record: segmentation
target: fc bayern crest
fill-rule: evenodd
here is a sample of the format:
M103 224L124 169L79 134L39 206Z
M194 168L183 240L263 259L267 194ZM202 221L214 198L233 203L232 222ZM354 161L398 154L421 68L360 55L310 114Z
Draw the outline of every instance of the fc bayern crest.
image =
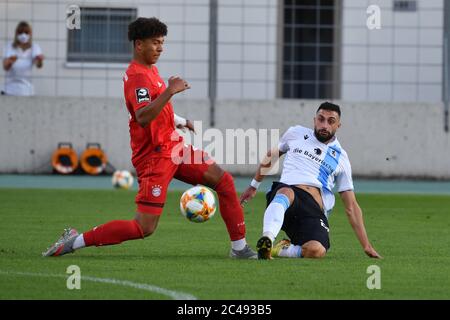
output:
M155 197L159 197L161 195L162 191L161 187L160 185L156 185L152 187L152 195Z

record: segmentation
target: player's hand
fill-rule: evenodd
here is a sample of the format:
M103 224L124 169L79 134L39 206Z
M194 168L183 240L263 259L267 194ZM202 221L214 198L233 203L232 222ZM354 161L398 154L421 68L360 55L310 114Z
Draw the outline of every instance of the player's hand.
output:
M254 187L250 186L249 186L241 196L240 198L240 202L241 206L243 206L249 201L255 197L257 191Z
M196 132L193 124L190 120L186 120L186 125L182 125L182 124L177 125L177 128L183 130L181 131L185 132L185 128L187 128L187 129L195 134L196 134Z
M188 89L190 89L190 87L188 83L183 79L177 76L173 76L169 78L168 83L168 88L169 92L173 95Z
M10 64L14 63L16 60L17 62L18 56L14 55L15 56L12 56L8 58L10 63L12 63Z
M194 125L190 120L186 120L186 126L185 126L187 129L195 134L196 132L194 126Z
M382 256L379 255L372 246L370 246L364 249L364 250L367 255L372 258L382 259Z

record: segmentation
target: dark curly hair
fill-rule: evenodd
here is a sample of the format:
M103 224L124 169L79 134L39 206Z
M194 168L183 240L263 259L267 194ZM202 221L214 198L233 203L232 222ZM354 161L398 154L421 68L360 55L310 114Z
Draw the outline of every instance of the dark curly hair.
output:
M129 41L133 41L133 45L136 40L143 40L167 35L167 28L166 24L165 24L155 17L149 18L140 17L134 21L129 24L128 29L128 37Z
M334 111L341 117L341 111L339 106L335 104L329 102L325 102L321 104L317 110L317 113L319 110L323 110Z

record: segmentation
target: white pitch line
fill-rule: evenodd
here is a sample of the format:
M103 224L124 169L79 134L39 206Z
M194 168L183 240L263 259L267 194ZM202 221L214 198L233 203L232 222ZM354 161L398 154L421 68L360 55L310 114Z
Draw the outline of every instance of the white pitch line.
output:
M146 291L156 293L170 297L175 300L198 300L195 296L185 293L166 289L156 286L147 284L131 282L132 281L104 278L100 278L88 276L81 276L81 280L103 283L111 284L129 287ZM66 278L70 275L48 274L40 273L18 272L13 272L0 270L0 274L9 275L36 277L64 278Z

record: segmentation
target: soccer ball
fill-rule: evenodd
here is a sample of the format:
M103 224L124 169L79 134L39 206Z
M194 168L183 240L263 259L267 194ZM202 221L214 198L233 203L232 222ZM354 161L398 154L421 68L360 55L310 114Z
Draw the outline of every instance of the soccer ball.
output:
M129 171L125 170L117 170L113 173L112 180L112 184L115 188L122 189L128 189L132 187L134 180L133 176L132 175Z
M215 197L212 191L206 187L198 185L185 191L181 197L180 202L180 208L182 215L186 217L189 221L199 223L204 222L208 220L215 215L216 208L216 204Z

